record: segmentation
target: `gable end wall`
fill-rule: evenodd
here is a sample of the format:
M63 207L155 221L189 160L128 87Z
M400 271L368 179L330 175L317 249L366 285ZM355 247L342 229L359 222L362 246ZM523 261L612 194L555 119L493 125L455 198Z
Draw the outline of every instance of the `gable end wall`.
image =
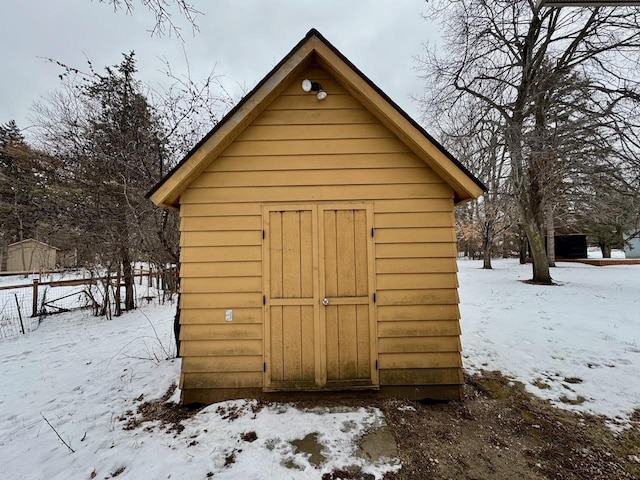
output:
M380 384L401 388L408 385L441 385L441 397L458 396L462 379L460 353L456 255L452 189L322 69L314 64L296 80L191 184L181 197L181 341L183 402L209 401L260 393L263 380L262 230L262 203L368 202L373 205L375 234L374 238L378 356ZM321 82L329 95L323 102L299 89L303 77ZM233 322L225 322L225 310L233 309Z

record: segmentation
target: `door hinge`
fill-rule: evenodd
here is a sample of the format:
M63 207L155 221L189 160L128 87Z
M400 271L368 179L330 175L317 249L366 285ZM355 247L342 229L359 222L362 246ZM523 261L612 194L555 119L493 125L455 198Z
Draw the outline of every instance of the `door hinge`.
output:
M267 362L263 363L263 372L266 372L266 363Z
M376 303L376 293L374 293L373 296L373 303Z
M378 360L376 360L375 363L375 369L378 370Z
M371 237L374 237L375 228L373 226L371 229Z
M265 239L265 230L262 230L262 239Z
M263 305L266 305L266 296L263 296Z

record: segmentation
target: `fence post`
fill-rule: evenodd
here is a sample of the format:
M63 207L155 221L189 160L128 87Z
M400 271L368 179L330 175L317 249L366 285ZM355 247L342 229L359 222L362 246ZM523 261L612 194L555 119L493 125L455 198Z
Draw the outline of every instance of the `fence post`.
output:
M39 281L35 279L33 281L33 292L32 309L32 313L31 317L36 317L38 314L38 287Z
M14 296L18 313L21 327L21 331L24 336L25 332L22 316L20 306L20 302L18 301L17 294L14 294Z

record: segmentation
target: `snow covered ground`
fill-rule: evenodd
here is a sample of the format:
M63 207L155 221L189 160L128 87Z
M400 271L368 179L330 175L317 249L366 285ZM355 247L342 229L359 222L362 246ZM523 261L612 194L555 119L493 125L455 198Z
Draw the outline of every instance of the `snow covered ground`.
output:
M114 320L92 317L86 310L47 317L35 332L0 340L0 437L1 479L117 479L164 478L215 479L318 479L324 472L354 464L380 478L385 471L398 468L397 459L370 462L354 454L355 446L363 433L384 423L383 415L376 409L300 410L285 404L256 408L255 402L237 401L210 406L184 422L185 430L178 434L158 428L123 430L127 411L135 411L140 402L160 398L179 377L179 361L164 359L174 351L171 329L174 305L150 304ZM640 265L598 267L562 262L551 273L560 286L534 286L518 281L530 278L531 266L520 266L516 260L496 260L492 271L481 270L481 261L460 261L460 289L465 367L471 371L498 369L526 384L528 389L567 408L591 411L623 419L640 404ZM316 432L327 462L317 467L291 444ZM236 420L227 419L228 411L236 411ZM256 441L242 440L254 431ZM71 452L56 434L76 452Z
M175 306L153 304L111 320L92 317L86 310L47 317L36 332L0 340L0 447L2 466L0 477L13 480L117 478L126 479L207 479L210 472L217 479L316 479L335 468L355 465L379 478L387 471L399 468L398 459L383 459L373 463L354 455L357 441L365 432L383 426L384 418L379 410L366 408L302 411L285 404L256 409L255 402L239 401L210 406L184 422L186 429L177 435L155 427L151 432L143 427L125 431L126 412L136 410L141 395L147 400L159 399L179 376L179 360L165 360L167 351L173 354L172 323ZM306 454L296 451L292 443L315 433L327 460L319 467L313 465ZM242 435L256 433L256 441L242 441ZM238 415L234 421L224 418L230 409ZM71 452L58 438L54 428L75 453Z
M498 370L524 383L528 390L563 407L623 418L640 405L640 265L620 265L600 267L577 263L558 263L551 273L557 286L532 285L521 282L531 278L531 265L519 265L517 259L493 260L493 270L482 270L480 261L460 260L459 265L463 359L467 371Z

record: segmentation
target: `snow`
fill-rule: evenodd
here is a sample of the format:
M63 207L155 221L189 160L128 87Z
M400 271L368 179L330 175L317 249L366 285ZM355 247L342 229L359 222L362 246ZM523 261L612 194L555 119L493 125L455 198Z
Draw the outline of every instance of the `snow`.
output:
M602 251L599 247L588 247L587 256L591 259L603 259ZM611 254L611 259L622 259L626 258L625 251L618 249L612 249Z
M3 472L0 477L14 480L88 478L110 478L123 467L118 479L205 478L210 471L215 479L316 479L335 468L357 465L377 478L400 467L397 459L382 459L374 464L353 454L358 440L366 432L384 425L383 413L374 408L299 409L287 404L268 406L253 414L254 401L231 401L209 406L190 419L183 421L185 428L179 435L158 428L148 431L143 427L125 431L123 417L128 410L136 411L140 394L147 400L160 398L179 377L179 360L165 360L165 349L173 353L172 326L175 305L149 304L134 312L108 320L91 316L86 310L47 317L36 332L0 340L0 376L3 386L0 392L0 449L3 461ZM328 459L318 467L310 463L307 454L296 451L290 441L299 440L314 432L323 448L322 454ZM236 409L240 416L231 422L218 409L221 405L223 410ZM252 443L242 441L241 434L254 431L258 438ZM70 452L45 421L50 423L75 453ZM230 455L235 456L235 462L225 466Z
M173 354L172 326L175 304L147 303L136 311L110 320L91 316L86 310L45 317L37 331L0 340L0 450L4 464L0 477L14 480L86 478L94 478L153 479L209 478L220 479L319 479L323 473L354 464L377 478L400 467L397 459L382 459L373 463L354 453L360 437L385 423L382 413L373 407L304 409L280 402L264 406L245 399L211 405L183 422L185 429L179 433L162 430L157 423L123 431L127 411L135 412L142 394L145 401L161 398L179 377L179 360L165 358ZM558 286L537 286L520 282L531 277L531 265L519 265L517 260L494 260L494 270L482 270L480 261L460 260L459 273L465 369L471 372L496 369L525 384L528 390L565 408L602 414L623 423L640 404L640 265L591 266L575 263L560 263L551 272ZM316 433L326 460L318 466L290 443ZM256 441L242 440L247 432L256 432ZM562 402L561 398L584 401L575 405ZM57 438L56 431L73 450L74 454ZM228 418L228 411L236 411L235 419Z
M464 367L469 371L498 370L524 383L528 390L564 408L591 412L622 420L634 409L640 407L640 383L637 376L640 371L640 265L620 265L600 267L577 263L559 263L550 271L557 286L539 286L521 282L531 278L531 265L519 265L517 260L493 260L493 270L481 270L482 262L465 260L459 261L460 300Z

